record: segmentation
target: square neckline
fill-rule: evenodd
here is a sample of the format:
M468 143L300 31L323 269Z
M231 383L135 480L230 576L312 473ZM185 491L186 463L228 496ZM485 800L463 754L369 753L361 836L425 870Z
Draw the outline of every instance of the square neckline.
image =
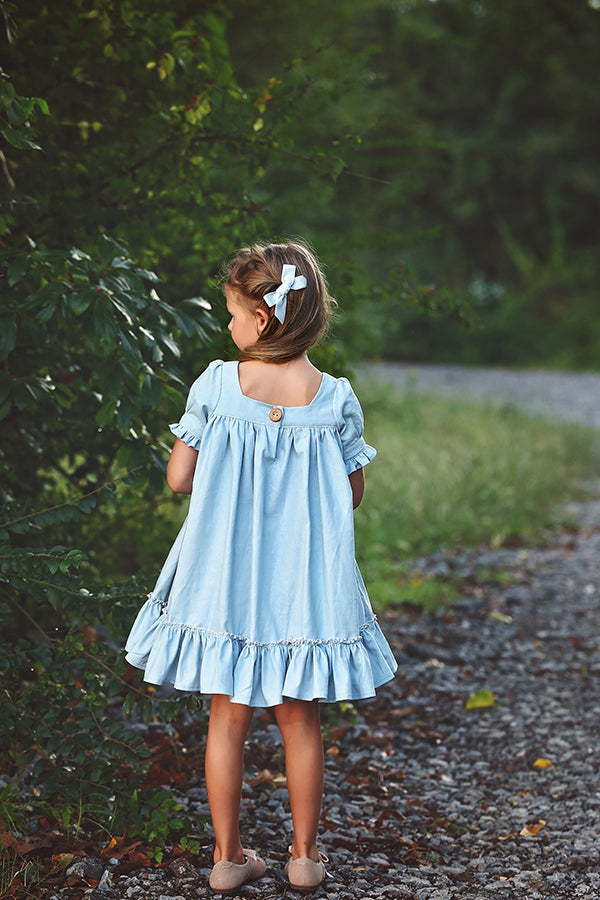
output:
M276 404L258 399L245 394L241 386L239 375L239 369L240 361L235 361L235 381L241 397L254 403L257 403L267 407L293 410L300 409L307 409L315 403L321 392L324 386L325 380L325 373L321 372L321 379L316 393L308 404L290 405Z

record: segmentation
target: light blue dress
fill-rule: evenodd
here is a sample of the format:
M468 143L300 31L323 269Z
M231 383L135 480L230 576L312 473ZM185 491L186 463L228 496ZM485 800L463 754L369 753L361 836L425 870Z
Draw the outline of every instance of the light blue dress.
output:
M144 680L153 684L171 683L181 691L227 694L233 702L254 707L270 707L290 698L338 701L374 696L375 688L392 678L397 666L371 607L355 558L352 496L348 474L368 463L377 452L363 441L363 415L348 380L324 374L315 399L305 407L275 407L244 395L239 383L237 362L212 362L191 388L183 417L170 430L198 453L188 514L164 565L154 589L138 615L127 642L127 661L145 671Z

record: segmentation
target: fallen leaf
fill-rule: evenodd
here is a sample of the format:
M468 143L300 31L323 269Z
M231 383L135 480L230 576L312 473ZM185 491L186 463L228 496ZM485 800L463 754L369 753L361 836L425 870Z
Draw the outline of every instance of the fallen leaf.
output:
M409 705L411 706L396 708L391 710L390 715L395 718L399 718L408 716L417 711L417 707L414 705Z
M505 624L509 624L513 622L512 616L508 615L498 610L493 610L489 613L489 617L495 620Z
M540 769L544 769L552 767L553 765L552 761L548 759L544 758L539 758L533 763L533 767Z
M100 852L101 857L113 857L117 859L121 859L129 854L135 849L144 843L142 839L131 843L127 843L128 839L125 835L117 837L111 838L110 842Z
M331 728L330 730L330 734L333 741L338 741L343 739L350 726L347 724L343 724L343 725Z
M113 836L105 847L102 848L101 853L102 856L108 856L113 849L119 846L122 846L125 840L125 836L115 837Z
M71 863L75 857L73 853L65 852L52 855L51 859L52 865L58 867L66 869Z
M153 864L147 855L142 851L136 850L131 847L120 859L119 864L114 871L120 874L127 874L135 870L142 868L150 868Z
M247 783L254 787L259 784L272 781L273 777L273 773L268 769L263 769L258 771L255 777L247 779Z
M335 746L331 746L326 752L327 755L337 756L340 752L339 747Z
M270 769L263 769L258 771L255 778L245 779L246 783L253 787L263 784L269 785L274 788L277 787L285 787L287 784L286 776L281 773L274 775Z
M543 828L546 823L541 821L534 824L525 825L519 833L520 836L532 837L536 836Z
M4 850L9 849L14 850L19 856L24 856L32 852L40 853L45 850L52 852L60 840L60 836L53 834L46 834L42 833L20 838L9 832L4 832L0 834L0 845Z
M495 695L489 690L485 689L481 689L470 696L466 703L466 708L470 710L471 709L486 708L494 706L495 702Z

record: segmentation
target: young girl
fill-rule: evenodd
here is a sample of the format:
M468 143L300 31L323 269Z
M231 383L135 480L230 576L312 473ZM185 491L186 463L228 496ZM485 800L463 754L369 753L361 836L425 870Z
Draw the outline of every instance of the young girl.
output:
M192 386L181 422L170 427L177 438L167 466L167 482L173 491L191 495L189 512L151 594L136 619L127 644L128 662L145 670L145 679L152 684L172 683L178 689L212 695L206 752L206 781L216 843L210 886L225 893L265 874L265 861L240 843L239 824L244 742L255 708L272 707L283 738L294 835L286 872L293 888L309 890L321 883L325 870L316 842L323 787L323 756L318 700L333 702L374 696L375 688L392 678L397 665L372 611L354 556L353 510L361 501L364 489L363 468L376 454L364 440L362 411L348 381L317 371L306 355L326 328L332 302L323 276L312 253L299 243L244 248L231 260L225 287L232 339L241 351L236 362L213 361Z

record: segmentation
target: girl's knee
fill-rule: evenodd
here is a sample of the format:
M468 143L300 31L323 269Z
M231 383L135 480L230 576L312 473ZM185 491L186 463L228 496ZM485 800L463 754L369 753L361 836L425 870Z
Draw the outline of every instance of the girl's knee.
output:
M247 728L252 720L254 709L250 707L240 704L232 703L227 695L216 694L212 696L210 712L210 721L220 720L235 725Z
M299 727L304 729L311 726L320 728L320 713L318 700L307 701L294 699L285 701L282 705L274 707L274 712L278 727L282 730L292 727Z

